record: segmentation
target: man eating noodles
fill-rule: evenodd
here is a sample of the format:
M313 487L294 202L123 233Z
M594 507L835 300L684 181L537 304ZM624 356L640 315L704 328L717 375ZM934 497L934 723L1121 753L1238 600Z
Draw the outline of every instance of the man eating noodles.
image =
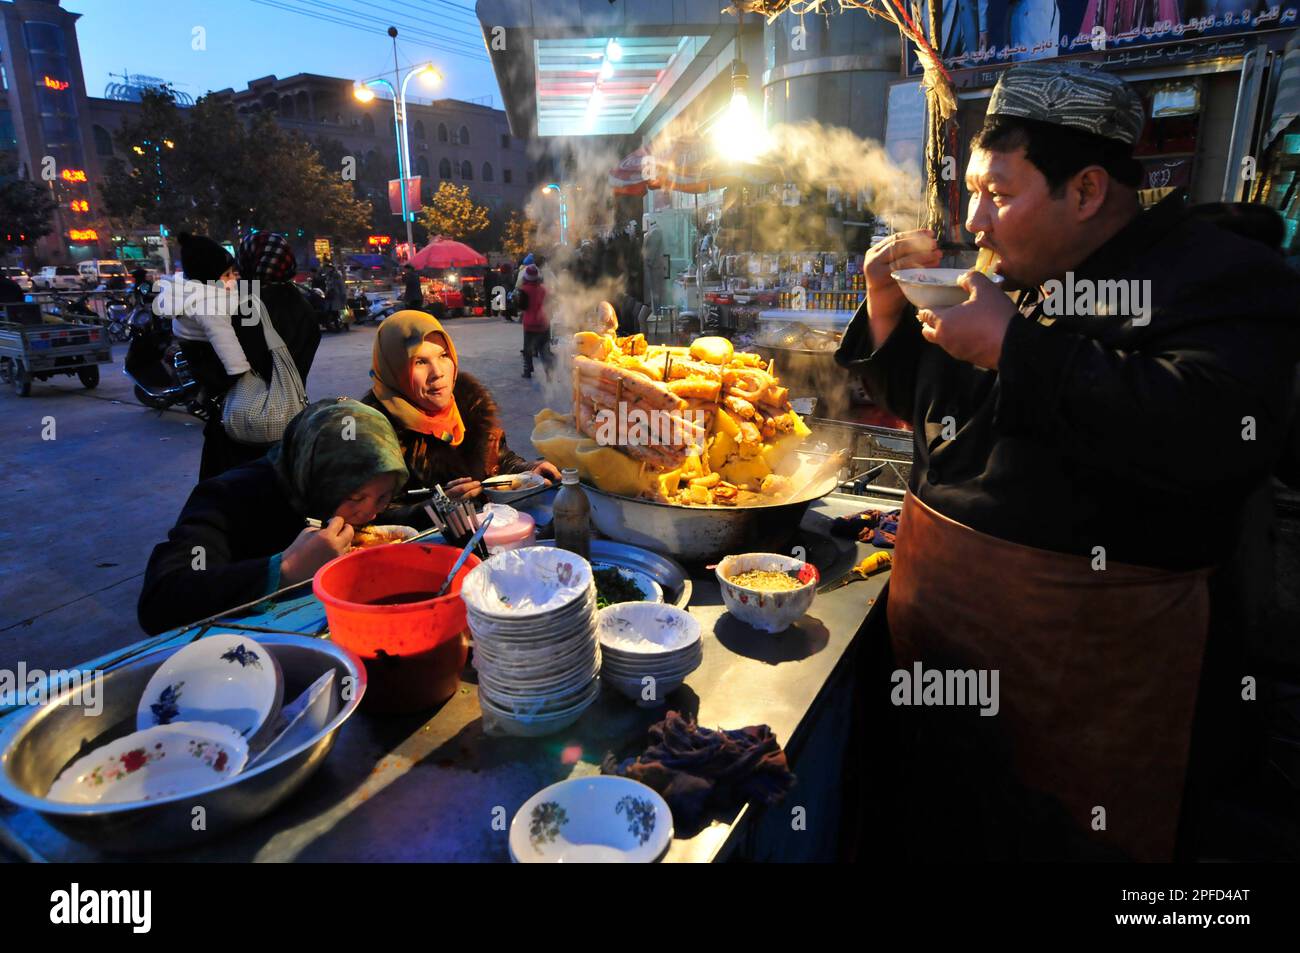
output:
M1136 194L1142 170L1131 154L1145 119L1141 98L1119 78L1075 63L1014 66L997 83L965 173L970 197L966 223L980 248L997 255L1001 287L980 271L962 275L965 303L932 312L910 307L891 272L939 265L935 236L924 230L892 235L865 257L867 294L836 355L842 365L860 370L872 397L915 426L915 460L900 522L886 614L898 669L998 671L1001 699L994 718L948 708L916 735L943 751L950 798L928 786L929 825L960 816L978 853L1008 856L1124 856L1144 860L1170 859L1174 852L1210 622L1207 581L1242 501L1266 478L1284 440L1299 338L1300 280L1267 247L1188 216L1179 193L1142 212ZM1201 709L1234 687L1240 703L1240 672L1205 670ZM910 785L937 760L917 743ZM960 774L961 758L976 766L979 790Z

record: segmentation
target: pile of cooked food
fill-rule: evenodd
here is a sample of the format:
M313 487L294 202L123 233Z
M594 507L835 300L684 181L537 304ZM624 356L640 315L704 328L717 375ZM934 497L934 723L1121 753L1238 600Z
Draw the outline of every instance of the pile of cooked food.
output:
M735 351L726 337L701 337L687 347L651 346L641 334L623 337L583 331L574 336L572 416L545 409L536 416L532 444L558 467L577 467L585 481L608 492L683 505L743 505L774 501L790 488L789 476L796 464L793 451L811 432L790 405L788 388L781 385L771 364L759 355Z

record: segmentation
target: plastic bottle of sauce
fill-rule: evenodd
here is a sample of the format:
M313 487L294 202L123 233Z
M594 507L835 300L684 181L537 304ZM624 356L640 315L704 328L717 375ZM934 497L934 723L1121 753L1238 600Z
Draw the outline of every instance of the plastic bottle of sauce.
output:
M580 483L577 469L565 468L562 472L562 485L553 503L553 515L556 546L589 560L590 540L590 503Z

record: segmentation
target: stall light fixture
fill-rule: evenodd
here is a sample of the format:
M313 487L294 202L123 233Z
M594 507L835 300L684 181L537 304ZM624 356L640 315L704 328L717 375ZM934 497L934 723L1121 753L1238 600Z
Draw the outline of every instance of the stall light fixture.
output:
M732 95L728 106L714 127L713 133L716 147L725 156L742 161L753 161L769 149L771 145L767 131L760 117L751 109L748 96L748 71L743 61L737 58L732 69Z

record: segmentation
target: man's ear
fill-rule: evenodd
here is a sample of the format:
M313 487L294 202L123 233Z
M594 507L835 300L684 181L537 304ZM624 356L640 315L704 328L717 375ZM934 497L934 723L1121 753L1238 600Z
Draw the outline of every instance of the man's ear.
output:
M1110 176L1100 165L1091 165L1081 170L1072 178L1068 190L1072 208L1079 222L1085 222L1098 215L1105 203L1110 188Z

